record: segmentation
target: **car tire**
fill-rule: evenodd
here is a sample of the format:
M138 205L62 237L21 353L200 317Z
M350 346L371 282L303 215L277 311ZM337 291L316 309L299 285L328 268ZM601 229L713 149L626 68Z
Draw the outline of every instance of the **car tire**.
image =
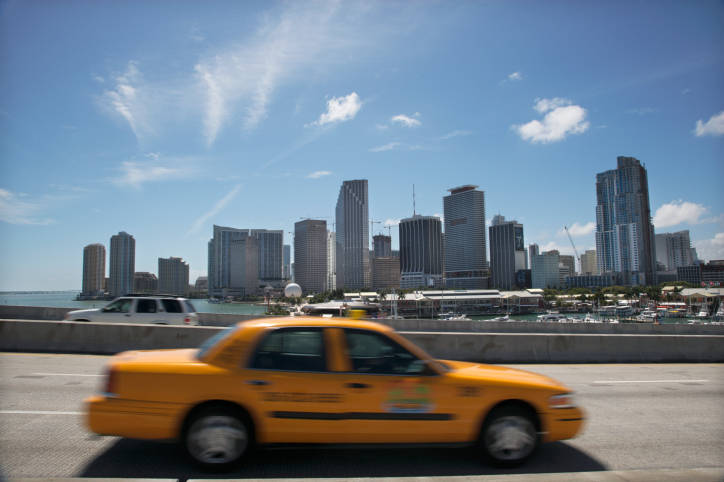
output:
M221 407L209 407L194 415L187 425L182 441L185 451L196 464L207 470L216 471L228 470L238 463L251 447L253 439L249 426L239 415L229 408Z
M499 467L513 467L522 464L532 455L539 444L539 438L533 413L521 407L512 406L506 407L505 406L493 410L486 419L480 434L480 445L487 462Z

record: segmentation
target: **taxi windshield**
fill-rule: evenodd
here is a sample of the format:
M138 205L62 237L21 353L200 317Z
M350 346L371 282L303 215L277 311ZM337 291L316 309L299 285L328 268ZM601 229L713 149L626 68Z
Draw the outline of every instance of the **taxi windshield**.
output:
M220 331L205 341L200 345L199 350L196 356L197 360L202 360L210 350L213 347L219 342L225 339L236 331L238 327L234 325Z

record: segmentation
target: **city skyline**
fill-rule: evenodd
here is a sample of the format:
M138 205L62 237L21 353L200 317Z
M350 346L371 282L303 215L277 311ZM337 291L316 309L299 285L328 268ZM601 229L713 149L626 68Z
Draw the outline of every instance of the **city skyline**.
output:
M392 227L392 249L399 246L396 222L413 214L412 185L416 189L415 211L427 215L443 214L442 198L450 187L473 183L485 192L487 220L500 213L525 225L526 243L574 254L562 226L568 226L579 253L595 248L595 174L610 169L618 156L633 156L646 165L655 233L687 231L701 259L724 259L724 234L721 181L724 176L724 61L722 57L724 7L720 3L607 5L477 3L453 5L291 3L226 4L219 10L188 3L172 8L163 4L37 4L5 2L0 8L0 34L6 53L0 85L1 170L0 193L1 291L81 289L83 246L101 242L121 230L133 234L137 244L136 271L154 272L158 257L179 256L189 264L191 280L206 274L207 241L212 225L251 226L283 231L286 239L300 217L334 221L334 198L343 179L369 179L369 238ZM167 20L160 26L153 20L158 14Z

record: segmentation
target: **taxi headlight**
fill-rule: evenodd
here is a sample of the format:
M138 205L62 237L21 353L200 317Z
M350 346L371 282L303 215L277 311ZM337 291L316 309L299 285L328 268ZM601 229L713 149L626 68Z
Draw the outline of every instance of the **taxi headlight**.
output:
M559 409L572 408L577 407L572 393L566 393L564 394L554 395L549 398L549 404L550 408Z

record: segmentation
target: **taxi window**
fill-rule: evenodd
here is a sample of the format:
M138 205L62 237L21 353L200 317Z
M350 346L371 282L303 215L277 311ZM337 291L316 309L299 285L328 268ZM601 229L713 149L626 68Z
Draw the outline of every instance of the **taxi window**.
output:
M272 331L261 341L251 360L250 368L261 369L291 371L326 371L326 364L322 329L310 328L291 328Z
M354 372L372 374L413 375L421 375L425 369L425 363L407 350L389 338L377 333L361 330L346 329L345 332L347 351Z

